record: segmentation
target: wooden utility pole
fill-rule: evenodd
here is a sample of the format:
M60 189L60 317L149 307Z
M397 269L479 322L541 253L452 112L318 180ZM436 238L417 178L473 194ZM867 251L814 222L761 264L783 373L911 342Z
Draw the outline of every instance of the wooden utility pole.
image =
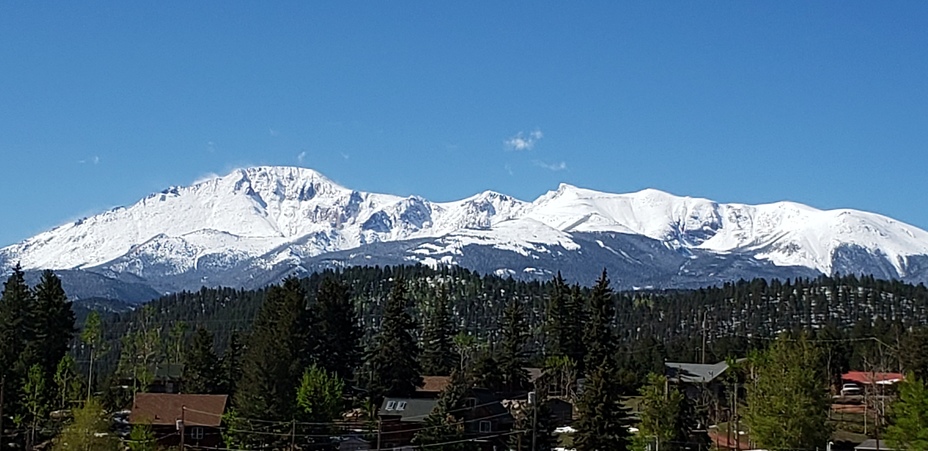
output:
M180 439L180 447L181 451L183 451L185 447L185 417L186 407L182 405L182 411L181 420L179 425Z
M701 358L701 363L704 364L706 363L706 349L707 333L706 322L707 310L703 310L702 331L702 335Z
M295 427L296 423L294 418L291 422L291 428L290 437L291 435L290 449L291 451L295 451Z

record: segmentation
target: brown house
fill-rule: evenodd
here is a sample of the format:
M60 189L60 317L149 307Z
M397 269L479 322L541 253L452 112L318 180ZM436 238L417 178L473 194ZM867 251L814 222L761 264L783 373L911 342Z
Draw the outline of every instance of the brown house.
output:
M217 447L223 443L220 429L222 417L229 395L176 394L156 393L137 393L134 399L129 420L130 425L150 425L159 446L178 446L181 441L180 431L183 430L185 447L201 448Z

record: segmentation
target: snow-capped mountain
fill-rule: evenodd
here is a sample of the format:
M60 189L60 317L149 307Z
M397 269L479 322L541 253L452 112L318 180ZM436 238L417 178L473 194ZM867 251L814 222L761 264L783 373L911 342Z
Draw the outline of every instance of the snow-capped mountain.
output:
M351 264L454 264L517 277L549 277L555 270L587 284L606 266L618 287L664 287L700 285L745 277L795 277L837 272L866 273L912 281L928 281L928 232L880 215L852 210L823 211L789 201L762 205L722 204L705 199L680 197L652 189L626 194L604 193L563 184L530 203L489 191L459 201L438 203L416 196L407 197L361 192L342 187L312 169L288 167L258 167L239 170L186 187L172 187L130 205L67 224L0 250L0 270L19 262L26 269L63 269L91 272L130 284L142 281L162 292L208 285L259 286L291 273Z

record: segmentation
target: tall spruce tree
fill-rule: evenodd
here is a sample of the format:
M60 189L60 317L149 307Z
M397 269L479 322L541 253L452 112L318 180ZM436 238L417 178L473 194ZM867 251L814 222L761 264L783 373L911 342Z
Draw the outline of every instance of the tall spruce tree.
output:
M24 369L18 364L27 345L28 331L27 321L33 298L33 294L26 283L21 267L17 264L12 273L4 284L4 288L0 300L0 384L5 393L12 393L20 388L20 383L26 376ZM21 403L18 396L6 396L4 405L0 405L0 428L2 428L3 416L10 417L20 412Z
M350 299L349 288L332 277L325 277L321 283L316 295L315 314L317 322L316 329L318 333L318 355L325 357L318 362L326 371L335 373L341 381L353 381L355 371L359 366L361 358L360 346L361 332L358 320L358 315Z
M429 305L427 315L423 325L421 364L423 374L427 375L444 376L450 375L454 369L458 360L455 351L454 339L455 333L452 322L450 301L446 286L442 285L437 295Z
M610 283L605 268L597 281L590 294L588 305L588 320L585 328L584 339L586 354L584 362L587 371L601 365L603 361L607 360L611 361L614 357L616 340L612 323L615 316L615 310Z
M629 449L631 420L629 410L624 405L616 370L609 359L605 359L593 368L586 384L578 406L579 420L575 423L577 431L574 436L574 444L577 451L625 451Z
M191 348L184 356L184 392L198 394L215 394L220 390L220 380L221 376L218 359L214 351L214 339L212 333L203 327L199 327L194 334Z
M42 273L39 283L34 290L34 299L29 317L31 331L25 354L30 356L28 365L39 364L44 380L49 381L53 379L59 362L67 354L70 343L76 331L75 326L75 314L58 277L51 270L47 270ZM48 394L53 390L52 384L47 384Z
M570 336L573 331L570 330L570 314L569 308L570 300L570 289L564 280L559 270L551 283L548 295L548 299L545 309L545 321L543 326L544 338L544 352L546 356L566 356L570 353L569 346Z
M241 334L237 331L233 331L230 335L224 351L219 363L219 372L220 392L228 394L230 399L234 402L237 389L239 382L242 378L242 359L244 351L244 344L242 343Z
M256 318L242 362L243 374L235 395L235 403L238 414L245 418L287 422L292 420L297 414L295 398L296 389L304 368L315 359L311 352L316 349L308 333L313 322L307 306L307 295L298 279L290 276L281 285L269 287L265 300ZM279 446L267 435L268 440L263 440L254 446Z
M397 278L394 283L383 313L381 330L374 340L374 344L369 354L368 363L371 374L370 389L371 399L378 399L383 396L408 396L415 392L416 387L421 386L422 382L418 358L419 350L414 335L416 324L408 311L409 303L406 297L406 288L404 279Z
M503 389L511 393L525 390L528 386L528 374L525 368L527 361L527 354L525 348L529 337L525 321L524 310L521 303L514 298L510 298L503 315L502 336L499 348L497 352L497 359L499 363Z

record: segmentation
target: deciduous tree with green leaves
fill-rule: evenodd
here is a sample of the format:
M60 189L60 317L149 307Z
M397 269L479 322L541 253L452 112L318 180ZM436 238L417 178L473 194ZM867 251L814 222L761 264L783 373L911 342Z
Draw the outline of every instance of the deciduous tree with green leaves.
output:
M82 407L73 410L73 419L65 428L54 441L53 450L58 451L115 451L119 449L119 440L110 433L107 420L101 403L93 398L89 398Z
M666 376L654 373L649 373L646 385L642 386L639 392L641 396L639 431L635 439L635 449L646 450L650 444L656 442L658 449L670 451L679 449L679 443L686 441L687 431L683 420L682 407L685 397L676 388L669 385Z
M768 349L753 354L749 360L749 379L746 383L747 403L743 418L748 427L751 439L759 447L774 449L807 449L824 448L831 435L831 426L827 421L831 402L826 383L827 378L822 367L820 351L803 335L794 340L783 335L773 342Z

